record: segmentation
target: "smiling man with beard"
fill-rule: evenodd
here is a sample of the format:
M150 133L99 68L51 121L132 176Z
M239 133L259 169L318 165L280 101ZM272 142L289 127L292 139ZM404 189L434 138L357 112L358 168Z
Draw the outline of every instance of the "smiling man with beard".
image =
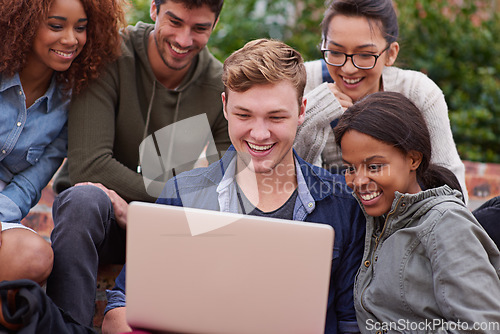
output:
M51 237L54 254L54 268L48 282L47 292L52 299L81 323L90 325L94 312L97 268L99 263L124 263L125 254L126 216L128 203L133 200L151 202L157 200L146 188L139 166L139 146L143 140L160 129L193 116L206 114L218 152L226 150L230 143L220 95L224 89L221 79L222 65L208 50L206 45L217 22L224 0L152 0L150 14L154 24L139 23L123 30L120 59L108 66L105 75L95 81L72 102L69 118L69 143L67 163L53 183L57 192L64 191L54 200L53 213L55 227Z

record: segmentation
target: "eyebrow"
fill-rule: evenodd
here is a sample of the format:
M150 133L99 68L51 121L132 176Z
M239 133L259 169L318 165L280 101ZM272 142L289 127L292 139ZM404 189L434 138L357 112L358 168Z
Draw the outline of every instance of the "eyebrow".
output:
M64 21L67 21L67 18L66 17L58 16L50 16L47 18L52 19L56 19ZM89 20L86 18L82 18L77 21L79 22L84 22Z
M236 109L247 112L252 113L252 111L248 109L241 106L234 106L234 109Z
M183 22L185 21L179 17L172 12L171 11L167 11L165 14L176 20ZM213 23L211 22L207 22L209 23L198 23L194 25L200 27L204 27L208 28L212 27Z
M386 158L383 156L377 155L373 155L375 156L371 156L366 158L361 162L365 163L370 162L370 161L375 159L378 158ZM342 158L341 160L345 163L348 164L353 164L348 161Z
M376 47L378 46L372 43L367 43L369 44L365 44L358 46L354 47L357 49L371 47ZM344 47L344 46L333 41L329 40L328 39L328 44L331 44L338 47Z
M276 109L278 110L273 110L266 113L269 115L281 113L285 113L288 111L284 109ZM238 110L247 112L252 114L253 112L253 111L242 106L236 106L238 105L234 106L234 109L238 109Z

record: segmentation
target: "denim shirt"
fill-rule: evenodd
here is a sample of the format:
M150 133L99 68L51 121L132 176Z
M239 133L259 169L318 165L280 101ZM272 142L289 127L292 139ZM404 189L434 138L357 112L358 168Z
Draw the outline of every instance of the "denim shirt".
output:
M61 92L53 76L48 91L26 110L25 97L18 73L9 79L0 73L0 221L7 222L19 222L40 199L42 189L46 186L66 156L67 148L67 112L69 100L67 95Z
M348 189L342 176L331 174L325 170L309 164L295 154L298 188L298 192L293 215L294 220L329 224L335 229L335 236L325 333L349 333L358 331L353 301L353 286L356 272L361 262L365 229L365 221L362 211ZM221 160L205 168L198 168L178 175L168 181L162 194L156 203L230 212L238 212L235 179L236 152L232 145ZM106 312L113 308L125 306L125 267L115 281L115 288L107 293L108 301Z

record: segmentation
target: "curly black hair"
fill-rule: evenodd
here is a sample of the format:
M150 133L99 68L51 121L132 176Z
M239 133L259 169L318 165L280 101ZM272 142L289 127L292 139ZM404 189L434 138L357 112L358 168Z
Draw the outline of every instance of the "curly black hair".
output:
M73 62L68 70L63 72L57 72L57 79L66 90L72 90L72 94L77 94L88 85L91 80L97 78L105 65L115 60L119 56L121 39L119 33L119 29L125 26L124 4L123 0L80 0L88 17L87 34L87 41L82 51ZM40 25L45 21L54 0L0 0L0 34L3 40L0 44L0 72L10 76L22 71L26 65L27 59L26 54L32 51L32 45Z

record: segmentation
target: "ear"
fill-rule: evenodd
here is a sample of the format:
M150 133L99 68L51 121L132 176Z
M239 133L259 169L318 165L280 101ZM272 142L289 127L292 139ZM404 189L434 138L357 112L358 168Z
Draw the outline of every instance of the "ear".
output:
M154 23L155 21L156 23L157 15L157 10L155 0L152 0L150 8L150 16Z
M228 116L226 108L227 101L226 94L225 92L222 92L221 95L223 107L224 118L225 116L226 120L228 120Z
M408 152L407 156L410 164L410 170L412 171L417 170L420 165L422 161L423 155L422 153L414 150Z
M299 112L298 125L299 126L304 122L305 118L305 112L307 103L307 99L306 98L302 98L302 102L300 106Z
M385 63L385 66L392 66L395 62L397 58L399 51L399 46L398 42L393 42L387 51L387 55Z

